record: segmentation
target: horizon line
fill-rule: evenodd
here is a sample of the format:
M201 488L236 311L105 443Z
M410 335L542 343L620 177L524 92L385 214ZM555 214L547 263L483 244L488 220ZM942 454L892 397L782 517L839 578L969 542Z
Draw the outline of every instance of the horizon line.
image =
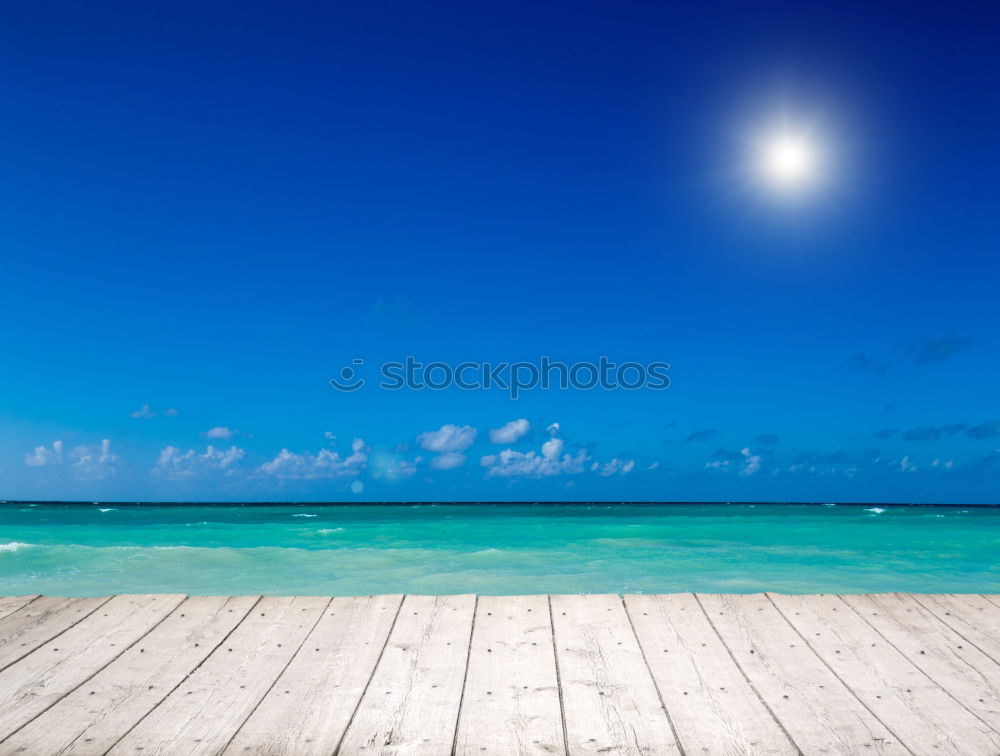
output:
M959 507L1000 508L1000 503L983 503L844 501L772 501L750 500L704 500L700 501L672 500L458 500L445 501L425 500L348 501L288 501L276 500L248 501L174 500L170 501L94 500L13 500L0 500L0 505L57 506L76 506L80 507L110 505L125 507L159 506L166 507L200 506L223 507L236 507L317 506L326 507L371 506L567 506L594 505L627 506L710 505L714 506L751 505L784 506L936 507Z

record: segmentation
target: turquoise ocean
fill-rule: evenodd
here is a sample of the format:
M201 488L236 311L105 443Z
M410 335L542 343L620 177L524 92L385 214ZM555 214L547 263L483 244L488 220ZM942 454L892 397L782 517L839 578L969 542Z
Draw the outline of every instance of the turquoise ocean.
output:
M242 506L222 505L30 504L0 503L0 594L38 593L79 596L129 592L175 592L193 594L361 595L379 593L470 593L491 594L702 591L707 592L1000 592L1000 507L744 504L625 504L293 505Z

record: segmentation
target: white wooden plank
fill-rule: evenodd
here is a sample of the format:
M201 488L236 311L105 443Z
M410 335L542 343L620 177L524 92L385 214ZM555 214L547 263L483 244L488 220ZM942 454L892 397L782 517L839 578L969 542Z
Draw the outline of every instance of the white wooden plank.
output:
M43 712L119 656L154 627L183 601L184 595L151 594L147 595L120 595L113 598L88 616L10 667L0 677L0 739L6 738L29 721Z
M563 730L548 600L546 595L505 597L481 597L477 605L468 668L456 741L456 754L481 756L485 753L508 754L541 754L564 753Z
M1000 607L1000 594L994 593L989 593L987 594L976 594L981 596L997 606ZM952 594L955 595L970 595L968 594Z
M83 619L110 599L110 597L78 598L52 597L43 596L0 620L0 671L6 668Z
M570 754L594 752L613 754L678 754L679 750L669 722L620 598L616 595L552 595L551 600L555 647L562 691L568 750Z
M971 594L954 594L950 595L919 595L913 597L916 601L995 661L1000 663L1000 607L990 601L987 597Z
M230 635L192 674L110 750L111 754L197 754L219 754L274 683L315 625L330 599L323 597L264 597Z
M11 596L4 596L0 597L0 619L5 617L20 609L38 598L39 594L27 594L29 595Z
M439 754L538 753L678 753L675 736L686 754L790 753L767 709L772 709L803 754L920 753L1000 754L1000 662L1000 606L983 596L884 595L865 597L773 597L783 614L764 596L724 597L679 595L626 597L627 614L616 596L553 597L550 608L542 597L481 598L473 624L474 597L409 597L389 633L399 597L338 598L323 612L327 599L267 599L227 636L254 598L192 598L179 605L126 606L122 603L172 597L117 597L101 607L106 599L0 598L0 657L15 660L0 677L0 754L91 754L242 753ZM566 695L567 745L553 679L558 673ZM386 607L382 618L365 603Z
M803 754L906 754L907 750L896 738L853 694L802 640L764 594L733 595L697 594L698 600L735 660Z
M636 635L685 753L742 756L753 754L798 754L797 750L768 710L731 657L692 594L668 594L664 595L628 595L623 598Z
M104 753L161 701L196 668L244 617L259 598L255 597L192 597L180 604L167 618L91 679L22 728L0 745L1 755L51 753L88 755Z
M461 698L476 599L472 594L451 596L407 596L374 675L347 730L339 751L343 754L447 754L452 750Z
M914 753L935 753L961 755L1000 753L1000 736L938 686L868 624L860 614L854 611L835 595L796 596L769 594L779 609L810 646L869 709Z
M869 596L846 596L842 598L889 642L938 685L994 729L1000 733L1000 665L942 621L954 618L943 609L940 619L912 597L904 594L881 594Z
M401 604L402 595L334 598L321 619L271 690L244 724L226 750L230 754L256 753L309 755L332 754L341 740L373 673Z

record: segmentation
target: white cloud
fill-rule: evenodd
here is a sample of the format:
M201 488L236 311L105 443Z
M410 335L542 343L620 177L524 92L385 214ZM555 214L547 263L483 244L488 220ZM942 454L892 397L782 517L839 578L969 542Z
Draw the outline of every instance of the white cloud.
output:
M102 480L111 477L117 472L121 461L119 456L111 452L109 439L103 439L98 445L83 445L72 448L65 456L72 461L71 469L78 478L89 480ZM61 465L64 459L63 441L57 440L52 443L51 448L39 446L25 456L25 464L30 467Z
M546 430L553 436L559 433L560 428L560 424L557 422L555 422L549 425Z
M520 418L509 422L499 428L490 430L489 432L490 442L498 444L508 444L516 442L524 436L530 429L530 424L528 419Z
M900 463L900 467L901 471L906 472L914 472L918 469L910 460L909 456L904 456Z
M72 468L75 474L82 479L91 480L103 480L111 477L116 473L121 461L119 456L110 451L110 439L102 439L99 445L75 447L69 454L70 458L75 459Z
M561 439L552 438L542 445L541 455L534 451L520 452L510 449L506 449L495 455L489 455L481 457L481 465L487 468L487 477L499 476L506 477L532 477L536 478L567 474L576 474L584 472L586 464L590 459L584 450L580 450L574 455L563 453L564 443Z
M61 464L63 460L63 444L61 440L54 440L50 449L43 445L36 447L32 452L25 455L25 464L30 467L37 467L57 464Z
M468 448L475 440L478 431L470 426L459 426L447 424L435 431L429 431L422 433L416 439L423 449L435 452L461 452Z
M556 458L563 452L564 446L563 440L554 437L543 443L541 449L543 457L551 459Z
M646 469L650 471L657 469L660 465L660 461L655 461L648 465Z
M153 412L149 404L144 404L141 408L130 413L130 417L136 419L149 419L155 416L156 413Z
M154 417L158 414L150 408L152 407L148 404L143 404L141 408L130 413L130 417L136 419L141 419L146 420ZM175 408L168 408L162 412L162 415L172 417L177 416L178 412Z
M448 452L439 455L431 459L430 466L435 469L442 470L446 470L453 469L462 465L466 460L465 455L457 452Z
M224 471L228 474L235 472L234 465L246 456L244 450L232 445L228 450L217 449L209 444L204 453L199 454L193 449L184 452L173 446L163 448L152 471L155 475L174 480L188 479L212 471Z
M623 460L617 458L617 457L602 465L595 462L591 469L596 471L598 475L606 477L617 474L624 475L632 471L635 467L635 463L633 459Z
M710 461L705 464L705 469L712 469L727 470L738 467L740 476L750 476L756 473L761 469L762 457L752 453L748 446L740 450L739 457L728 458L718 459Z
M390 480L412 477L418 471L418 466L422 461L422 457L418 456L412 460L401 459L390 456L381 456L372 461L373 471L373 477L384 478Z
M315 454L310 453L296 454L284 449L272 460L259 466L258 473L280 479L311 479L336 478L357 475L366 468L368 459L364 449L363 439L355 439L352 445L352 454L342 459L338 453L324 449Z
M753 455L748 447L744 447L740 452L744 459L743 467L740 472L740 475L745 476L749 476L759 471L761 464L761 457L758 455Z
M217 439L228 440L239 433L237 431L224 426L217 426L206 431L204 435L208 438L213 439Z
M324 433L324 437L328 440L332 440L330 441L336 440L336 435L331 432L332 431L327 431Z

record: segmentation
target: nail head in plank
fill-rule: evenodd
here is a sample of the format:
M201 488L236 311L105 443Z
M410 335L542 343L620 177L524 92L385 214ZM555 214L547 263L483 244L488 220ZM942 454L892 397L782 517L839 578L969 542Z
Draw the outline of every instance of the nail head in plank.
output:
M28 595L14 596L4 596L0 597L0 620L7 616L29 604L40 596L37 593Z

